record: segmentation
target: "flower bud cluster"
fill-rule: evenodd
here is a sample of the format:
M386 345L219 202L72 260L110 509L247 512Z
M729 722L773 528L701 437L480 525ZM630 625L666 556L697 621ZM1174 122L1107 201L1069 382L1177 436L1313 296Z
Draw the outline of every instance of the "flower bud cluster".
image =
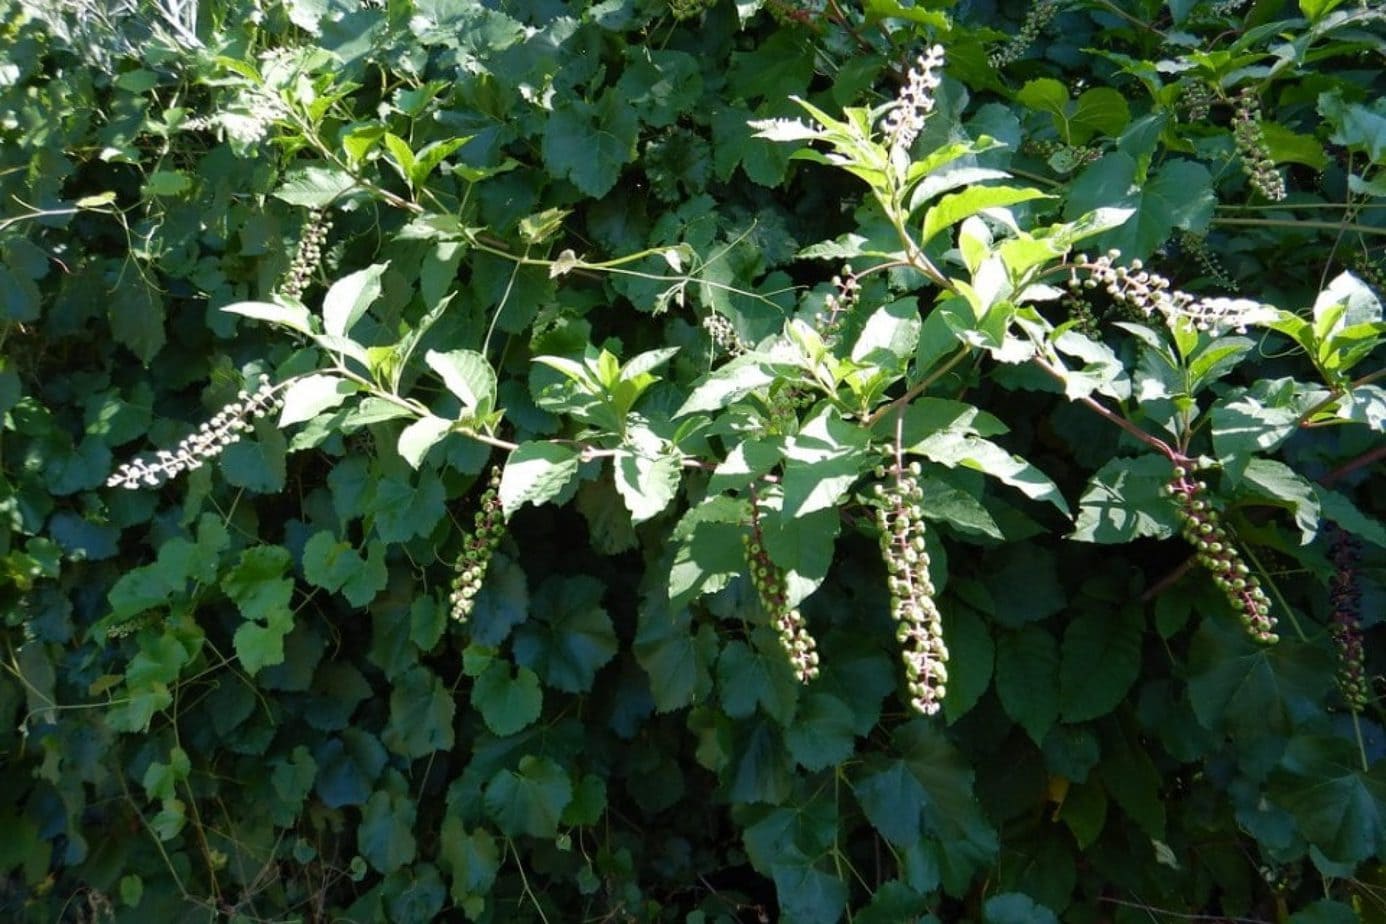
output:
M702 326L708 334L714 346L718 351L735 356L745 353L748 347L736 331L730 320L721 314L709 313L702 321Z
M845 265L841 275L836 275L831 279L836 292L828 294L825 300L826 313L820 312L815 319L816 326L826 342L830 343L839 330L843 319L853 311L860 302L861 292L861 284L850 265Z
M185 471L195 470L218 456L229 446L239 441L245 433L253 431L256 419L277 409L283 403L278 391L263 375L260 386L255 392L241 391L236 400L222 408L212 419L203 423L195 433L185 438L172 450L158 450L153 459L138 458L120 466L106 481L107 487L122 487L133 490L142 487L157 487Z
M1239 94L1236 101L1233 118L1234 141L1245 172L1253 188L1269 201L1281 201L1287 196L1283 179L1277 170L1269 151L1261 121L1260 105L1253 88L1245 86Z
M465 624L475 604L475 599L481 588L491 559L505 531L503 509L498 495L501 473L499 467L492 467L487 488L480 497L472 531L464 537L461 556L458 560L449 598L451 618L461 624Z
M1138 311L1147 318L1159 313L1170 326L1185 323L1200 331L1220 333L1230 329L1244 334L1248 325L1263 319L1264 310L1260 304L1251 300L1220 297L1197 298L1174 287L1168 278L1144 268L1141 261L1133 260L1128 266L1116 265L1121 252L1113 250L1092 260L1081 254L1072 266L1068 286L1073 291L1102 289L1116 301ZM1086 271L1086 277L1079 277L1079 269Z
M1190 471L1185 465L1176 465L1173 479L1168 484L1168 490L1178 505L1178 514L1183 524L1183 536L1196 550L1198 562L1211 573L1215 583L1234 607L1248 633L1255 641L1265 644L1273 644L1279 640L1275 632L1276 620L1270 615L1270 603L1257 578L1244 563L1229 531L1205 497L1207 487L1204 482L1193 479Z
M880 545L887 572L892 615L895 621L912 707L922 715L934 715L939 711L946 692L948 651L943 636L941 614L934 600L935 589L929 574L930 560L926 547L925 528L920 508L923 492L918 480L920 465L912 463L891 480L879 482L873 488ZM885 478L885 469L877 469L877 477Z
M1357 580L1356 567L1361 547L1356 538L1339 529L1334 531L1331 555L1335 570L1330 586L1333 623L1331 631L1338 658L1337 682L1348 708L1353 712L1360 712L1368 705L1370 692L1365 673L1365 660L1361 622L1361 590Z
M803 684L817 677L819 670L819 659L815 641L808 631L803 617L798 608L790 605L783 571L771 561L765 547L758 509L752 504L751 533L743 536L750 573L750 579L762 606L770 618L796 677Z
M315 210L310 213L309 219L303 229L299 243L287 274L280 288L281 293L291 298L299 299L312 280L321 262L324 247L332 225L331 217L320 210Z
M1209 87L1200 80L1186 85L1179 96L1178 105L1185 113L1189 122L1198 122L1206 120L1209 116L1215 99L1214 95Z
M998 49L990 54L988 62L993 69L1003 68L1021 58L1038 37L1042 30L1060 11L1063 5L1061 0L1038 0L1028 11L1021 25L1020 30Z
M893 157L906 156L922 129L925 121L936 105L934 94L941 82L941 76L936 72L943 66L945 53L942 45L934 45L917 58L915 66L909 71L906 82L893 105L882 119L880 127Z

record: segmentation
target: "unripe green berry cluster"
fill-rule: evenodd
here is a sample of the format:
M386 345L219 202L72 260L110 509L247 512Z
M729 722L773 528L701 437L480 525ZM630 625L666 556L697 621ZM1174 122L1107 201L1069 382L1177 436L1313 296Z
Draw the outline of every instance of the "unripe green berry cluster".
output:
M1214 582L1233 606L1248 634L1256 641L1263 644L1273 644L1279 640L1275 631L1276 621L1270 612L1270 601L1257 578L1243 561L1230 532L1206 498L1207 486L1204 482L1195 480L1186 465L1176 465L1174 476L1168 484L1169 493L1176 500L1184 538L1195 548L1198 561L1212 576Z
M1340 529L1335 530L1332 547L1332 561L1336 570L1330 584L1330 597L1333 616L1332 635L1338 658L1337 683L1350 711L1359 713L1367 706L1370 694L1365 671L1365 658L1361 625L1361 590L1358 583L1356 569L1360 546L1355 538Z
M1069 287L1072 292L1103 290L1117 303L1147 318L1160 314L1168 325L1189 325L1199 331L1221 333L1229 329L1244 333L1249 325L1261 319L1259 302L1225 297L1196 297L1174 287L1169 279L1144 267L1140 260L1133 260L1127 265L1118 265L1120 251L1114 249L1094 258L1081 254L1070 267Z
M1205 236L1186 231L1179 231L1176 235L1180 248L1198 262L1204 274L1211 278L1220 287L1236 293L1240 287L1236 280L1230 276L1217 254L1208 244Z
M826 342L832 343L840 329L843 318L851 314L860 303L861 287L859 279L853 271L851 265L845 265L841 275L833 276L832 281L835 291L825 298L825 312L821 312L815 317L816 326Z
M488 487L479 500L472 531L464 537L462 553L457 563L449 600L451 618L459 623L466 623L475 604L475 599L481 588L491 559L505 531L504 514L498 495L501 474L499 468L493 466L489 478Z
M999 69L1021 58L1038 37L1043 29L1060 11L1063 5L1061 0L1041 0L1029 9L1019 31L1002 46L989 56L988 62L992 68Z
M1065 174L1089 165L1103 157L1103 149L1095 145L1070 145L1051 139L1033 139L1025 142L1022 149L1025 153L1043 158L1050 167L1058 173Z
M280 288L281 293L291 298L299 299L310 284L321 262L326 241L332 225L331 217L325 212L314 210L309 214L309 219L302 232L298 246L285 279Z
M1386 292L1386 267L1380 262L1372 260L1367 254L1358 252L1350 260L1353 269L1360 278L1370 286L1381 292Z
M1190 122L1204 121L1209 117L1215 98L1207 84L1197 81L1184 86L1179 98L1179 105Z
M806 623L799 609L789 604L784 572L771 561L765 547L758 509L752 504L751 532L743 536L751 582L761 604L771 621L796 677L803 684L817 677L819 670L819 659L815 641L807 630Z
M1252 87L1244 87L1236 99L1233 120L1234 141L1245 172L1253 188L1269 201L1281 201L1287 196L1283 179L1277 170L1270 154L1263 127L1259 101Z
M920 506L924 494L918 480L921 470L918 463L912 463L891 479L878 482L873 488L880 547L887 570L890 602L913 709L924 715L934 715L939 711L946 692L948 651L943 637L942 618L934 599L935 589L929 574L930 560L926 546L925 527ZM887 472L878 468L877 477L884 479Z

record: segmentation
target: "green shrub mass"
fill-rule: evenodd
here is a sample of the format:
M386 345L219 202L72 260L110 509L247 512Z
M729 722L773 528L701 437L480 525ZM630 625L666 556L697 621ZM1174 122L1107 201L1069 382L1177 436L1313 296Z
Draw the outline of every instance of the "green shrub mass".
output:
M1379 678L1386 550L1386 11L1369 0L0 0L0 918L7 921L706 922L1341 922L1386 920L1386 743Z

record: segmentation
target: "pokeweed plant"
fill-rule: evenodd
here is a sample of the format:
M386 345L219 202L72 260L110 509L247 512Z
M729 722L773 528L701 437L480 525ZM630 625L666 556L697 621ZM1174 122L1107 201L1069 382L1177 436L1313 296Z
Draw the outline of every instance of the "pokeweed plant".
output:
M1378 255L1381 150L1373 8L1349 4L865 4L494 5L396 0L385 4L203 3L197 41L123 43L109 81L45 25L8 11L1 186L22 211L1 223L4 290L4 625L0 688L6 831L0 913L32 918L482 920L1087 920L1212 915L1317 924L1379 909L1382 793L1377 634L1380 594L1381 308L1368 273Z

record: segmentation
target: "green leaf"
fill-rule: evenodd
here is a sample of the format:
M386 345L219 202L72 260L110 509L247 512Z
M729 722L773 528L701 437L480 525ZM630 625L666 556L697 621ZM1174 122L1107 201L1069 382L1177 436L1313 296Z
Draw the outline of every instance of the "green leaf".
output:
M1370 770L1363 770L1361 755L1354 743L1347 739L1299 735L1291 739L1270 786L1272 800L1290 812L1306 839L1330 862L1351 867L1379 854L1386 843L1386 773L1380 762Z
M446 437L453 426L454 422L429 414L411 423L402 430L399 437L397 447L400 454L412 468L418 469L431 448Z
M776 381L777 375L762 357L748 354L732 360L711 373L698 384L674 416L680 417L695 413L720 411L749 394Z
M1357 103L1345 103L1339 90L1319 94L1317 102L1318 111L1334 129L1328 139L1337 144L1364 150L1372 162L1379 165L1386 163L1386 106L1379 99L1369 106Z
M1270 648L1253 643L1232 619L1206 618L1193 638L1189 653L1188 684L1190 703L1199 723L1212 732L1227 732L1238 738L1249 739L1288 734L1296 724L1296 717L1311 709L1332 685L1333 666L1326 652L1285 638Z
M555 498L569 485L579 466L579 452L575 448L544 441L533 441L522 444L508 456L498 493L507 519L523 504L530 503L539 506Z
M673 608L656 595L644 599L639 611L639 622L634 643L634 653L637 661L649 677L651 694L658 712L666 712L686 706L706 696L712 687L710 667L717 653L717 636L707 625L692 632L690 614L686 608Z
M836 924L840 919L849 897L848 885L836 876L822 871L809 863L777 864L771 869L781 909L785 915L785 919L804 924ZM878 3L882 0L867 0Z
M388 576L385 568L383 546L376 544L371 545L369 560L365 559L350 543L336 541L334 535L327 531L318 531L305 544L302 563L305 578L308 582L331 592L342 591L352 606L363 607L385 588Z
M325 208L354 188L357 182L345 171L337 168L311 165L287 171L283 183L273 192L275 197L291 205L313 209Z
M991 684L995 651L995 647L986 623L975 611L954 603L944 614L944 638L949 654L949 678L943 703L944 713L950 725L971 710Z
M690 508L676 526L671 537L675 550L668 583L669 605L676 610L700 596L721 590L735 577L744 573L747 567L744 546L748 508L745 501L726 496L718 496Z
M1058 924L1058 918L1052 910L1045 906L1037 903L1027 895L1013 892L993 896L987 899L983 907L983 924Z
M374 793L365 805L357 835L360 854L379 872L388 874L402 868L414 860L416 853L416 844L413 832L416 815L416 804L405 792L379 790Z
M396 679L390 698L390 719L380 738L388 749L409 759L424 757L437 751L450 749L454 742L453 722L455 711L453 694L441 678L425 667L420 665L412 668Z
M987 209L1008 206L1032 200L1052 197L1034 188L1021 188L1002 186L972 186L964 191L945 196L926 212L919 243L923 247L942 231L973 215Z
M514 734L529 726L539 717L542 707L543 695L538 676L534 671L526 667L517 667L513 675L508 663L499 659L492 662L476 680L471 692L470 701L479 711L486 726L495 734L502 737Z
M624 165L635 159L638 124L635 111L614 89L608 89L595 106L571 95L551 112L545 121L542 149L545 162L554 175L567 177L584 195L600 199L614 187Z
M649 455L643 449L618 454L613 460L616 488L631 515L632 522L638 524L662 513L670 504L677 494L682 471L681 458L669 453Z
M812 774L847 761L853 754L856 742L852 710L838 698L827 693L810 692L802 701L792 723L786 731L786 742L790 754L799 765Z
M1123 544L1139 537L1165 538L1178 533L1179 525L1175 508L1164 488L1172 477L1170 462L1161 456L1148 455L1115 459L1105 464L1092 477L1079 502L1079 512L1072 538L1081 541L1109 544Z
M377 536L384 543L404 542L416 536L429 534L444 515L445 491L437 473L427 468L420 471L414 480L404 472L394 473L379 478L375 483L375 491L362 512L371 515Z
M1100 717L1111 711L1121 702L1139 674L1143 623L1138 608L1124 607L1119 609L1089 609L1081 611L1066 627L1061 648L1059 703L1061 717L1064 722L1078 722Z
M834 408L827 408L802 425L798 433L786 440L784 451L785 464L783 482L784 498L782 512L785 517L798 517L837 507L873 457L867 450L868 436L861 428L845 422Z
M292 617L289 604L293 591L293 581L285 575L291 563L290 553L281 546L256 546L243 551L237 563L221 580L221 587L236 604L246 619L274 621Z
M488 412L496 405L497 381L494 370L482 354L469 350L456 350L445 352L430 350L425 353L425 362L435 373L439 375L450 392L459 399L465 409L470 412Z
M326 410L339 406L346 398L359 391L359 386L355 383L337 376L328 374L310 374L292 382L283 393L283 407L278 421L281 428L309 420Z
M478 828L468 834L460 818L450 814L444 818L439 836L440 860L445 869L450 870L452 881L449 895L460 905L472 896L484 896L489 893L500 867L501 853L494 837L484 829Z
M143 197L176 197L182 195L192 188L192 180L183 171L173 170L157 170L152 172L147 176L143 191Z
M1058 647L1050 634L1039 626L1027 625L1019 629L1000 633L996 643L996 690L1003 707L1008 715L1023 727L1032 740L1040 745L1060 714L1059 698L1060 688Z
M306 308L298 304L282 305L273 303L252 301L242 301L222 306L219 310L225 312L277 324L302 333L310 333L312 328L312 317Z
M866 321L853 347L851 357L854 362L872 364L891 370L900 370L916 352L922 327L916 299L900 299L876 309Z
M552 839L557 833L563 811L572 799L573 791L569 776L561 766L548 758L528 755L520 759L517 770L500 770L486 786L483 799L486 811L505 834L512 836L527 835L538 838Z
M1015 488L1030 498L1050 503L1065 514L1069 513L1068 504L1057 487L1043 472L1021 457L1008 452L1000 446L990 441L976 436L948 433L929 438L911 448L911 451L951 468L959 466L981 472Z
M1215 203L1211 176L1205 167L1192 161L1171 158L1145 183L1136 183L1138 164L1130 154L1113 151L1081 174L1070 187L1063 215L1071 219L1101 207L1134 208L1135 214L1123 224L1098 236L1092 245L1099 249L1119 248L1124 260L1148 257L1176 228L1199 233L1209 225Z
M1320 510L1317 490L1314 485L1281 462L1269 459L1257 458L1249 461L1242 473L1242 480L1256 493L1278 506L1285 507L1293 511L1296 524L1300 528L1302 545L1311 542L1318 532Z
M895 759L853 780L852 789L868 820L881 835L896 846L906 846L920 839L924 804L927 797L926 790L903 759Z
M603 605L604 584L588 575L568 578L550 577L535 593L532 603L532 617L517 629L514 639L514 654L518 662L536 672L546 686L573 694L590 691L598 671L614 657L619 646L612 622Z
M717 660L716 673L719 694L725 714L736 719L744 719L752 715L758 706L768 715L784 725L789 723L798 701L798 686L776 641L774 650L768 654L759 643L755 649L738 639L727 643Z
M1314 902L1293 914L1288 918L1287 924L1358 924L1362 919L1350 905L1332 900L1325 899ZM1307 5L1301 2L1301 6Z
M381 263L350 274L334 282L325 294L322 307L324 330L328 335L346 338L352 328L382 292L381 277L388 267L388 263Z

